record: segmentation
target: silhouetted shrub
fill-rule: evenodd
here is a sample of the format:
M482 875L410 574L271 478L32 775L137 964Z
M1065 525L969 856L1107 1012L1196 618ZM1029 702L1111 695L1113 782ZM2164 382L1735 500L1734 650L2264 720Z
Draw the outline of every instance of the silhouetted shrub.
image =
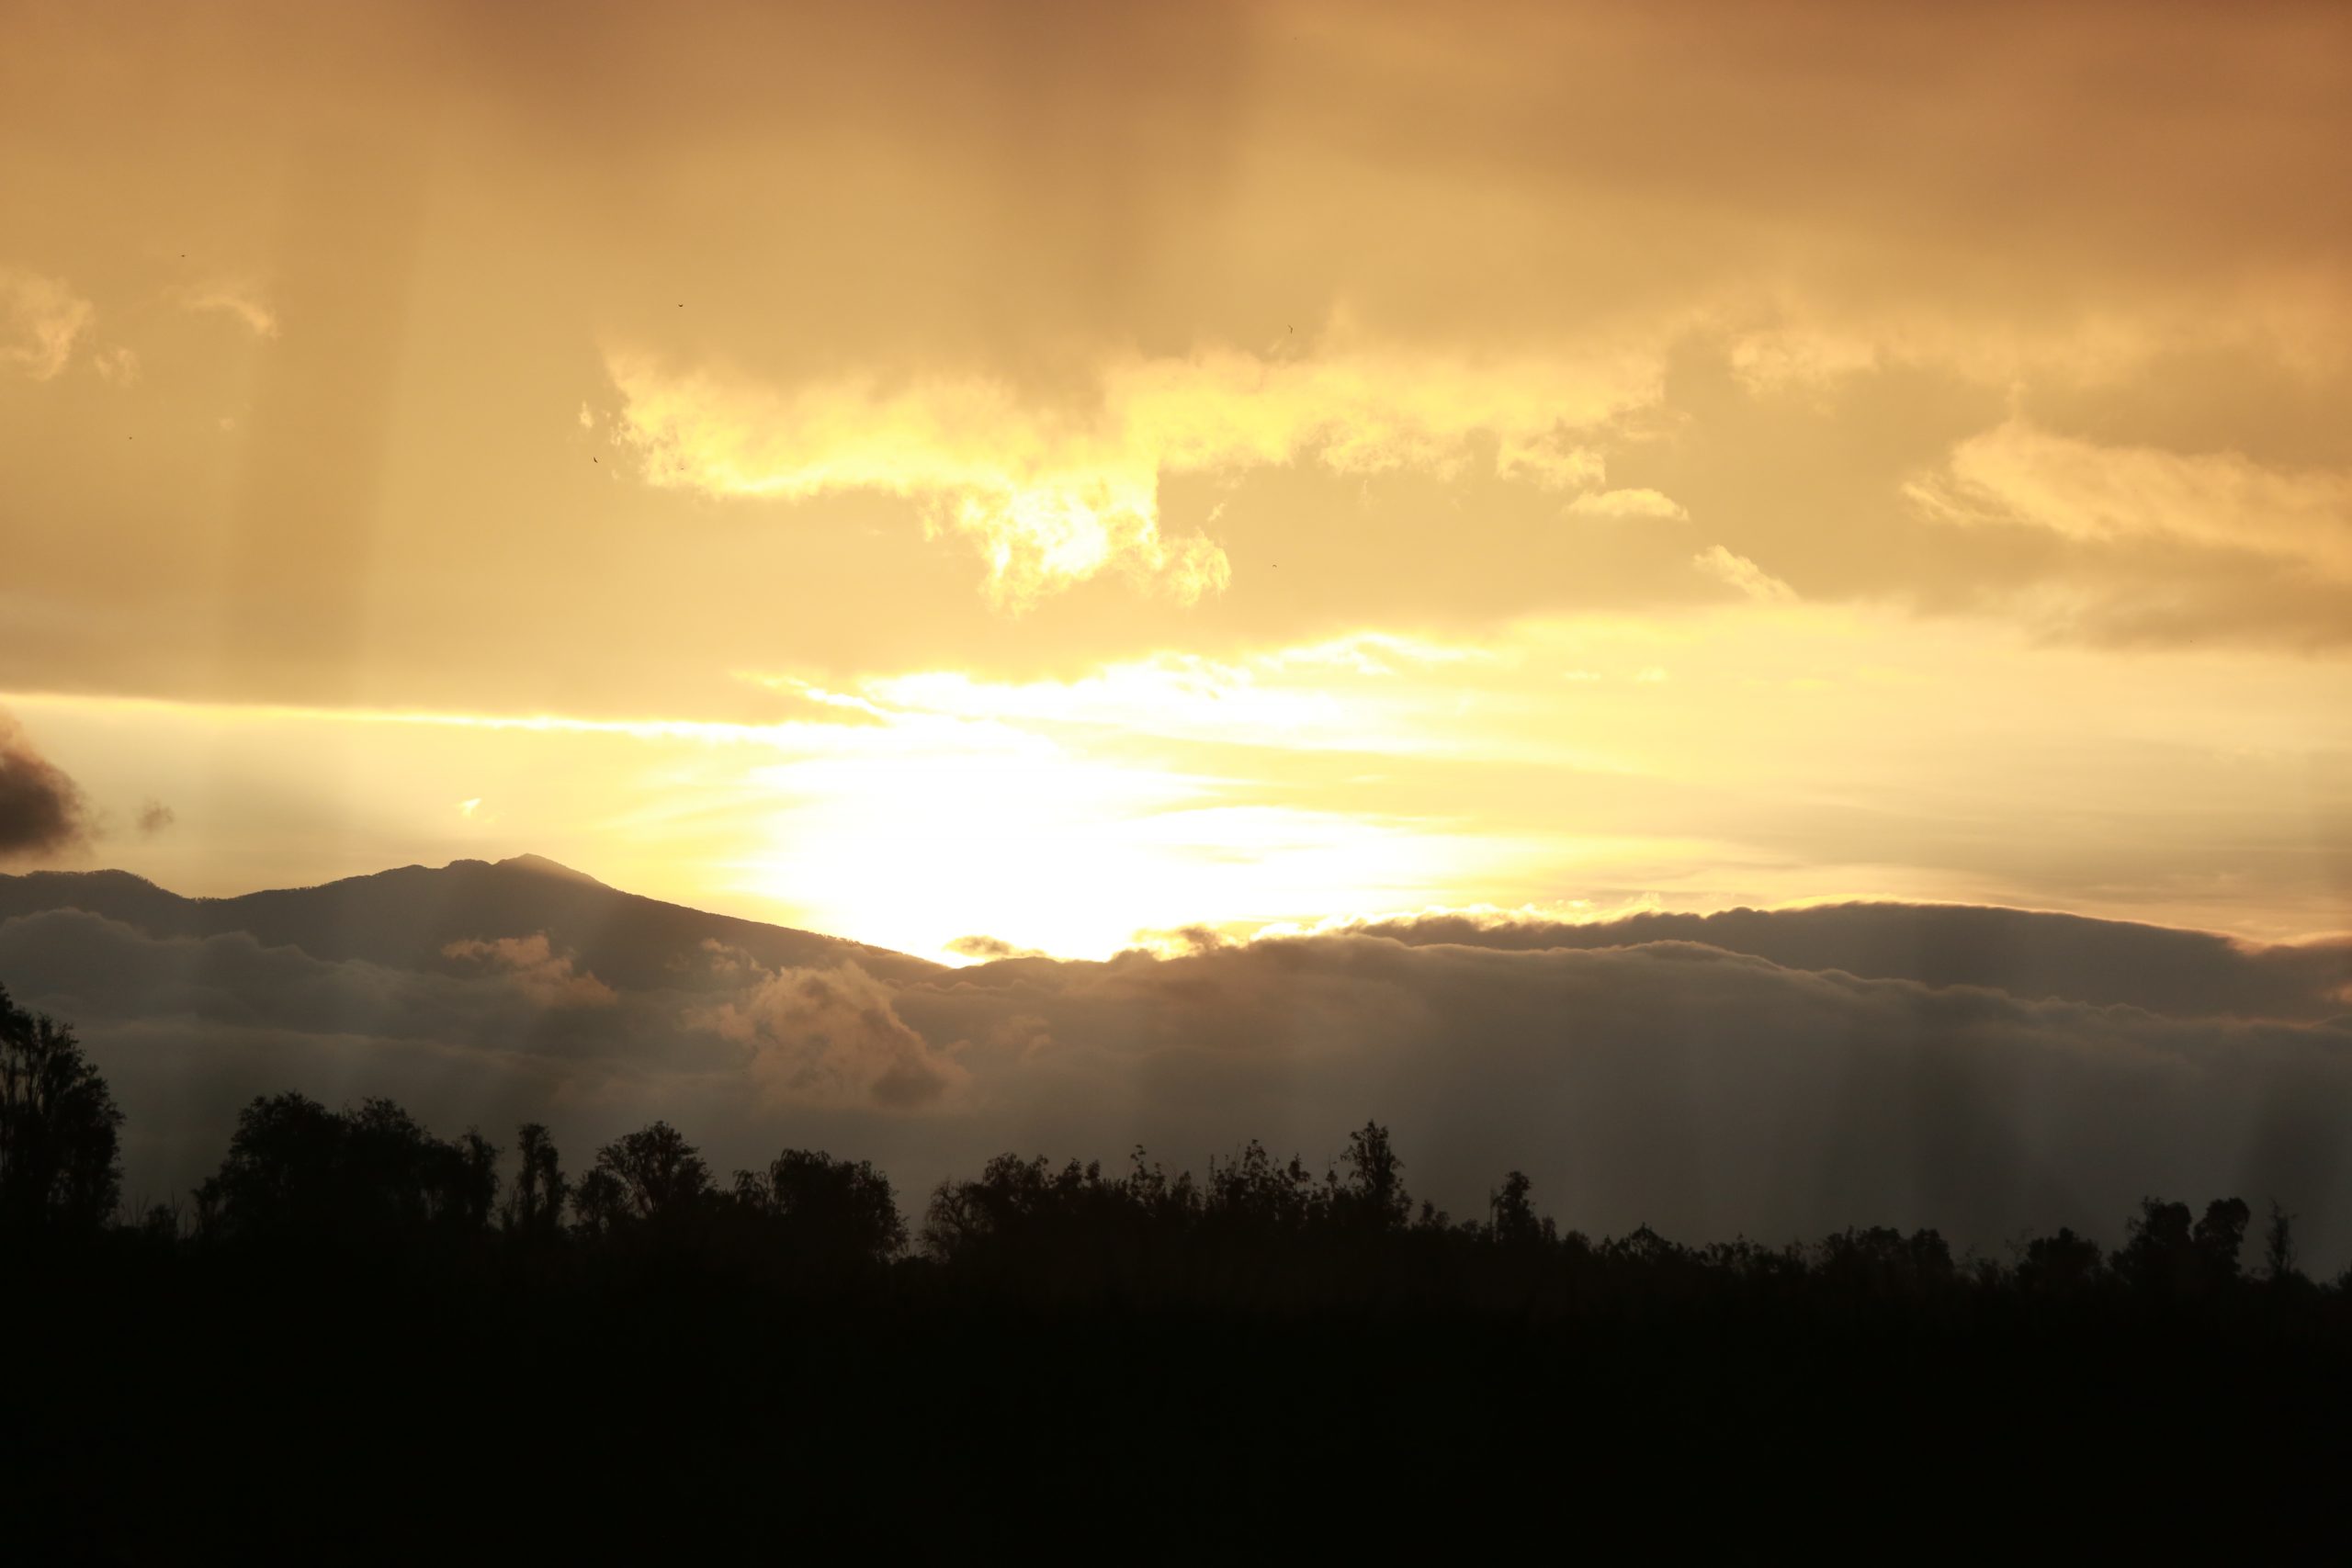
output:
M119 1133L123 1118L105 1081L87 1059L71 1028L18 1008L0 987L0 1227L89 1234L108 1219L117 1205L119 1189Z

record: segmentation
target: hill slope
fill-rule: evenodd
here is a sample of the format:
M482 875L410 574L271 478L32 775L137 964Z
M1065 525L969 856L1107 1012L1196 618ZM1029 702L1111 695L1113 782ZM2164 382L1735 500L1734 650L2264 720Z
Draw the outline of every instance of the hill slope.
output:
M583 967L624 990L689 985L709 969L706 942L742 950L766 967L831 966L853 960L878 978L907 980L940 972L940 966L898 953L822 934L701 911L617 890L549 860L526 854L495 863L464 859L437 869L413 865L304 888L263 891L227 898L187 898L121 871L0 874L0 919L52 909L77 908L123 922L154 937L202 937L243 931L267 946L295 946L322 960L359 959L403 969L439 968L444 947L459 941L546 934L554 949L575 953Z

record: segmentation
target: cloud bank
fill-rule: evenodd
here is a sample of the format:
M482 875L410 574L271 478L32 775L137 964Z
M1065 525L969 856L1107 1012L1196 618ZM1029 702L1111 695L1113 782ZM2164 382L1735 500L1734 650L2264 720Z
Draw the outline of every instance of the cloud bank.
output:
M2312 1021L2352 1011L2352 936L2293 944L2251 944L2212 932L1999 908L1866 902L1774 910L1739 908L1711 914L1645 912L1604 921L1484 920L1452 915L1370 922L1362 932L1415 945L1462 945L1509 951L1620 948L1661 942L1694 942L1765 959L1781 967L1912 981L1932 987L1965 987L2193 1019L2227 1017Z
M2143 1193L2276 1199L2301 1215L2315 1261L2330 1268L2352 1257L2343 1127L2352 1116L2352 1006L2342 1001L2343 948L2244 950L2201 934L1989 910L1857 907L1768 914L1640 918L1608 928L1457 928L1440 921L1075 964L1030 957L881 981L853 962L800 969L743 964L686 988L625 988L594 1008L515 981L548 961L526 943L473 974L413 971L261 945L243 933L162 939L77 910L45 910L0 923L0 976L21 999L74 1020L129 1109L132 1187L166 1195L205 1173L245 1097L293 1085L330 1099L390 1093L438 1126L548 1120L578 1162L600 1141L659 1114L687 1129L723 1168L808 1143L884 1164L907 1199L1002 1150L1118 1158L1135 1143L1196 1171L1251 1136L1320 1161L1367 1115L1393 1124L1417 1191L1468 1213L1508 1166L1525 1168L1552 1213L1587 1229L1781 1240L1855 1224L1932 1224L1984 1249L2062 1223L2109 1237Z

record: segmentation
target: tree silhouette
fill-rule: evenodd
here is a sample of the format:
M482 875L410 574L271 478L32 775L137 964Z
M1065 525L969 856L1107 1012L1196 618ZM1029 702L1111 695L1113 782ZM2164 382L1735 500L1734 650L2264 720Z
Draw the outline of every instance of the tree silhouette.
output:
M2096 1284L2104 1274L2107 1260L2098 1244L2063 1226L2054 1235L2031 1239L2025 1247L2015 1274L2018 1284L2029 1291L2052 1295L2070 1294Z
M2209 1286L2233 1283L2240 1278L2240 1253L2251 1215L2247 1203L2233 1198L2211 1201L2195 1228L2192 1239L2201 1264L2204 1280Z
M2276 1285L2301 1280L2298 1247L2293 1233L2293 1217L2274 1200L2268 1204L2268 1216L2264 1232L2265 1250L2264 1278Z
M560 1155L545 1125L529 1122L517 1129L518 1171L501 1219L508 1232L542 1239L559 1233L571 1188L560 1168Z
M571 1196L579 1229L584 1236L593 1239L609 1236L623 1228L632 1217L626 1184L614 1171L600 1165L591 1169L580 1181Z
M1951 1280L1954 1269L1948 1243L1934 1230L1918 1230L1907 1236L1894 1227L1850 1228L1827 1237L1819 1246L1816 1266L1822 1279L1848 1293L1876 1301L1916 1297L1944 1286Z
M1430 1204L1414 1210L1388 1129L1371 1121L1350 1134L1342 1157L1318 1181L1296 1156L1280 1163L1255 1140L1197 1185L1134 1154L1130 1171L1114 1178L1098 1163L1000 1155L975 1179L942 1181L929 1203L914 1277L1068 1303L1137 1301L1297 1312L1364 1298L1455 1307L1473 1302L1543 1313L1700 1300L1800 1300L1850 1312L1858 1303L1895 1312L1969 1293L2010 1293L2034 1312L2072 1297L2071 1314L2129 1299L2248 1301L2239 1260L2252 1214L2241 1199L2214 1199L2195 1220L2188 1204L2145 1198L2112 1256L2067 1228L2021 1244L2011 1269L1985 1259L1959 1264L1937 1230L1851 1227L1809 1246L1679 1245L1645 1226L1597 1244L1538 1213L1526 1173L1512 1169L1490 1193L1486 1221L1454 1225ZM508 1245L555 1240L568 1208L577 1224L559 1266L543 1246L510 1254L520 1269L594 1268L633 1256L626 1236L658 1235L664 1258L690 1258L748 1288L862 1289L895 1274L910 1234L886 1174L871 1164L792 1148L718 1192L697 1149L664 1121L608 1143L574 1188L543 1124L517 1128L517 1173L502 1206L499 1149L473 1128L445 1142L389 1099L336 1111L291 1090L245 1106L219 1169L194 1192L198 1238L279 1241L389 1252L425 1269L438 1257L476 1257L495 1220ZM67 1029L9 1006L1 993L0 1112L5 1111L6 1214L12 1223L99 1224L115 1203L118 1111ZM2274 1202L2264 1234L2264 1277L2333 1301L2346 1292L2301 1280L2290 1217ZM160 1205L123 1230L165 1254L179 1245L178 1212Z
M2022 1243L2014 1266L1956 1261L1938 1231L1856 1226L1812 1243L1679 1245L1646 1226L1597 1243L1539 1213L1525 1172L1506 1172L1479 1224L1413 1219L1397 1152L1378 1122L1359 1127L1328 1176L1251 1143L1198 1185L1135 1154L1129 1169L1006 1154L933 1196L919 1258L883 1170L810 1149L786 1149L718 1194L696 1149L664 1122L613 1141L572 1190L547 1127L518 1128L515 1174L501 1191L498 1149L472 1129L447 1142L382 1099L336 1111L292 1092L247 1105L217 1174L198 1190L199 1240L184 1242L169 1208L0 1294L0 1313L48 1312L46 1334L17 1333L0 1409L92 1475L116 1474L115 1456L223 1483L206 1465L269 1475L280 1514L345 1474L410 1476L416 1454L445 1452L475 1390L515 1386L524 1438L469 1483L501 1496L560 1497L582 1453L628 1453L665 1528L750 1477L816 1477L866 1505L825 1466L904 1439L909 1410L959 1446L953 1472L974 1499L1032 1484L1038 1453L1124 1500L1155 1487L1193 1500L1246 1467L1292 1495L1344 1499L1370 1475L1382 1526L1393 1475L1366 1472L1357 1432L1436 1433L1450 1497L1554 1463L1516 1434L1548 1432L1565 1459L1618 1450L1681 1486L1694 1467L1789 1450L1791 1496L1864 1450L1933 1474L2038 1440L2037 1466L2132 1442L2135 1474L2173 1462L2208 1486L2210 1455L2183 1446L2199 1433L2226 1447L2296 1437L2316 1473L2352 1384L2352 1290L2295 1275L2290 1216L2272 1206L2261 1289L2239 1276L2247 1206L2144 1201L2114 1259L2069 1229ZM1252 1421L1258 1406L1331 1415L1340 1439L1300 1445L1295 1423ZM343 1266L311 1275L255 1240L325 1248ZM1067 1445L1069 1431L1157 1433L1146 1464L1117 1439ZM605 1529L605 1517L550 1506L536 1526ZM103 1450L90 1440L121 1426L142 1434ZM82 1338L59 1356L59 1324Z
M2190 1212L2186 1204L2150 1198L2143 1200L2140 1214L2128 1224L2126 1244L2113 1255L2112 1267L2133 1289L2151 1293L2175 1292L2194 1288L2197 1274Z
M1502 1246L1518 1248L1550 1243L1555 1239L1554 1222L1548 1217L1538 1217L1531 1201L1532 1181L1524 1173L1515 1169L1508 1174L1501 1187L1489 1195L1489 1237Z
M582 1183L581 1202L603 1211L605 1229L615 1215L650 1223L676 1222L694 1211L713 1191L708 1168L695 1147L666 1122L657 1122L601 1148L589 1179ZM592 1201L588 1189L600 1174L610 1179L610 1186L598 1181Z
M836 1159L820 1151L785 1150L762 1173L741 1171L736 1176L734 1196L741 1206L771 1223L804 1266L835 1268L886 1261L903 1248L908 1234L886 1176L869 1163Z
M2184 1203L2143 1200L2140 1215L2130 1224L2126 1245L2114 1255L2113 1268L2134 1290L2155 1295L2203 1294L2236 1284L2241 1277L2239 1256L2251 1211L2241 1199L2212 1200L2201 1219L2191 1224L2189 1208Z
M1341 1158L1347 1174L1336 1183L1332 1194L1334 1211L1345 1221L1375 1232L1401 1228L1411 1212L1411 1201L1402 1179L1404 1162L1394 1150L1387 1129L1369 1121L1363 1128L1350 1134L1348 1148Z
M196 1191L200 1229L216 1235L347 1244L375 1243L431 1229L464 1234L485 1226L495 1198L495 1148L472 1134L468 1142L447 1143L431 1136L404 1109L386 1099L367 1100L356 1111L336 1111L291 1090L275 1097L258 1097L243 1111L223 1165Z
M119 1130L124 1119L104 1079L87 1059L71 1028L18 1008L0 987L0 1226L93 1232L112 1215L119 1194Z
M1313 1223L1321 1200L1308 1168L1295 1156L1285 1165L1277 1165L1261 1144L1252 1139L1237 1158L1222 1165L1212 1163L1205 1201L1206 1214L1225 1227L1278 1234L1296 1234Z

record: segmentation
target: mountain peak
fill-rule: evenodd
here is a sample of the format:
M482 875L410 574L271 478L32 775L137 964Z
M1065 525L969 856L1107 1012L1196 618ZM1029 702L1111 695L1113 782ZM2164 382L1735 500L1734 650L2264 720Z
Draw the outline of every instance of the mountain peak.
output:
M495 863L497 869L520 871L540 875L556 877L600 887L606 886L594 877L546 857L531 853L524 853Z

